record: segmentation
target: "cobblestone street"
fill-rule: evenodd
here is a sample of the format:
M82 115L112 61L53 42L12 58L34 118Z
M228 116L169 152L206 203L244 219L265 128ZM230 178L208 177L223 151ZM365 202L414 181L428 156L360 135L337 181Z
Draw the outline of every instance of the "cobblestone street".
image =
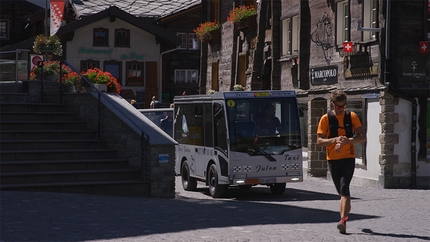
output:
M183 189L177 176L176 199L117 197L77 194L39 193L1 191L1 241L120 241L124 242L141 241L309 241L430 241L430 211L428 203L430 199L430 190L408 190L369 188L352 186L352 209L347 225L347 235L340 235L335 227L339 219L338 206L338 197L331 182L321 178L304 177L304 183L288 184L283 196L273 196L268 187L258 186L248 190L229 190L227 196L221 199L214 199L208 195L207 188L199 184L197 192L187 192Z

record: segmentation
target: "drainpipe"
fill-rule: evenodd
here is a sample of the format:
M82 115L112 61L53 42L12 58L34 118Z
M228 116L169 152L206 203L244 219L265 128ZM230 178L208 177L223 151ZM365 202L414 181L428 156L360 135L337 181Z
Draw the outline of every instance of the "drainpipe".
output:
M386 31L385 46L385 54L384 73L383 77L384 85L388 87L388 91L391 95L407 100L411 102L412 110L412 117L411 124L412 122L411 133L411 187L416 189L416 148L417 132L416 134L417 128L417 102L415 98L407 96L393 89L392 85L387 81L387 77L389 73L387 69L388 64L390 61L390 30L391 14L390 16L391 8L391 0L387 0L386 13L386 22L385 27Z
M162 102L162 63L163 55L177 50L181 47L179 46L178 46L174 49L172 49L161 53L159 58L159 62L158 71L159 71L158 78L158 85L159 89L158 94L158 99L161 104Z

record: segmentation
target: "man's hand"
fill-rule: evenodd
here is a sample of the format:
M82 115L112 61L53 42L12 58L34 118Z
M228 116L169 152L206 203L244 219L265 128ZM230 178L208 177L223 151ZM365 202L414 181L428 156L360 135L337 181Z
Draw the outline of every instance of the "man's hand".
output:
M336 142L335 149L336 152L340 152L340 150L344 145L349 143L349 139L345 136L340 136L336 138Z

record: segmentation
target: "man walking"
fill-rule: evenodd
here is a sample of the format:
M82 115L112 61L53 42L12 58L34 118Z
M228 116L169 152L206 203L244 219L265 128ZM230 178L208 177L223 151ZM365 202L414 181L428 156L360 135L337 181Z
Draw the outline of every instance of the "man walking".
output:
M320 147L326 147L326 157L331 175L336 188L340 196L340 221L337 226L340 233L346 234L346 223L351 207L351 201L349 188L355 169L355 153L354 144L361 143L366 141L366 135L363 127L356 113L352 112L346 112L346 106L347 98L346 93L340 90L334 90L331 95L331 104L335 110L329 110L320 120L317 131L317 145Z

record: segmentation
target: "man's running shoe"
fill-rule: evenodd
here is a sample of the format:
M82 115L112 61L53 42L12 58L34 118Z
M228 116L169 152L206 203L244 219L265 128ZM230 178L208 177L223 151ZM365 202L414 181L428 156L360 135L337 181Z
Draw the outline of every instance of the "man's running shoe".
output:
M346 234L346 220L348 220L348 216L346 216L342 218L338 224L337 227L339 231L339 233L344 234Z

